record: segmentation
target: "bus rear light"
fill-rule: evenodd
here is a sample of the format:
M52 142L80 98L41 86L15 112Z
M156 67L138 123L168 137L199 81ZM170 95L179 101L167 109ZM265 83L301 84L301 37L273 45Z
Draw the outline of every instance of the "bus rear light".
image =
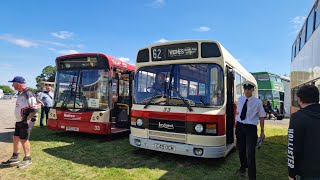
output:
M98 115L103 116L103 113L101 113Z

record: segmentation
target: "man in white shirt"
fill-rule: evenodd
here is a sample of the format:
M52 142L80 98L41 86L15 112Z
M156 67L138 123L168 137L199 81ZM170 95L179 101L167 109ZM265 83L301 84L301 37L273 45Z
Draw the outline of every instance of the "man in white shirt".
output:
M13 154L10 159L6 161L1 163L1 166L9 166L18 165L17 168L23 168L31 164L32 164L30 153L30 144L29 140L31 133L34 124L37 119L38 105L35 96L32 91L27 88L25 79L21 76L17 76L12 80L7 82L11 82L14 89L18 91L18 93L15 110L16 121L14 134L13 139ZM24 153L25 157L24 157L22 162L20 163L19 159L18 154L20 147L21 143Z
M260 138L264 139L265 135L264 134L264 118L266 114L264 110L263 105L261 100L253 96L253 92L255 88L255 84L249 81L245 81L243 84L244 96L239 97L237 107L237 114L236 119L237 123L236 128L237 146L239 151L239 156L241 165L240 169L240 173L245 173L247 167L248 169L248 175L250 180L256 180L256 168L255 153L255 149L258 137L257 134L257 126L260 120L261 131Z

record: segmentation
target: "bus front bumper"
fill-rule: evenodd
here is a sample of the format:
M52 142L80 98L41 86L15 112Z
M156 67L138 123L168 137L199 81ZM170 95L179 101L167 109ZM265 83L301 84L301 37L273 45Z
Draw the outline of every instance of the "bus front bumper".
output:
M97 123L82 121L78 121L58 120L54 120L49 118L48 121L48 129L53 130L68 131L72 131L88 133L93 134L110 134L110 124L101 123Z
M144 138L137 137L130 134L130 144L136 147L141 148L170 153L183 155L196 157L207 158L216 158L225 157L230 150L236 145L232 144L232 147L220 146L198 146L187 144L175 143L156 140Z

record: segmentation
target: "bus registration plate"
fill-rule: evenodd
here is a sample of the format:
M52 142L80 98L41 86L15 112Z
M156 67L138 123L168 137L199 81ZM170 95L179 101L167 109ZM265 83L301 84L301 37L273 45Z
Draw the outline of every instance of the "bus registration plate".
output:
M66 131L79 131L79 128L77 127L66 126Z
M169 151L175 151L176 149L176 147L172 145L169 145L156 143L154 145L155 149L159 149Z

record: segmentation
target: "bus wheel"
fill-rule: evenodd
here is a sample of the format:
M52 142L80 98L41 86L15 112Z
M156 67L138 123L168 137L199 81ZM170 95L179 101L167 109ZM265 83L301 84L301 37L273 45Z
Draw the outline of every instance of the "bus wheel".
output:
M283 120L284 118L284 116L277 116L277 120Z

